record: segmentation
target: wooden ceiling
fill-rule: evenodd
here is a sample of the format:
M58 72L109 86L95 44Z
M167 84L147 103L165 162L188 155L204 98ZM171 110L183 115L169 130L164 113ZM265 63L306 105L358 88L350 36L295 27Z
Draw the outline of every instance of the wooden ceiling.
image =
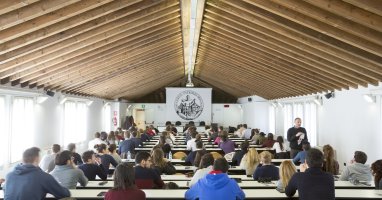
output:
M205 2L203 11L198 10L202 17L201 28L197 32L196 59L193 73L194 81L202 87L213 87L222 96L227 95L226 100L218 100L231 102L233 98L251 95L256 95L269 99L275 99L365 86L369 84L378 85L382 78L382 4L379 0L200 0ZM181 15L185 0L0 0L0 83L19 87L40 88L72 94L101 97L111 99L122 98L133 100L151 99L157 102L153 96L160 94L164 87L182 83L186 74L183 43L185 27Z

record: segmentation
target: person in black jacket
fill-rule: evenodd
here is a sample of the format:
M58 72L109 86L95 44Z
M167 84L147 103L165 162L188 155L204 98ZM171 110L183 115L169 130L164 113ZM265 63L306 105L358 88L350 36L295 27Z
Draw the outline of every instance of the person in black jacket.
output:
M301 127L301 118L295 118L294 123L295 123L294 127L289 128L287 134L287 139L290 143L290 158L294 158L297 154L298 152L302 151L302 146L303 142L308 142L307 132L306 132L305 128Z
M109 169L111 163L115 168L118 164L112 156L108 154L107 146L104 144L98 144L100 145L95 145L96 148L98 153L97 157L101 159L101 161L104 171L108 174L112 174L113 172L114 171L110 170Z
M74 143L70 143L69 145L68 143L67 150L71 151L74 158L73 162L74 162L75 165L79 165L83 164L83 162L80 155L77 153L76 152L76 145Z
M332 174L322 171L323 159L323 153L317 149L313 148L307 151L307 155L305 161L305 166L307 166L307 170L305 167L300 168L301 172L293 175L286 188L285 193L288 197L292 197L298 189L299 199L302 200L323 200L321 199L330 200L335 200L335 192L334 179Z
M153 151L152 155L153 167L160 175L163 174L171 175L176 173L176 169L175 168L172 164L171 162L164 158L164 153L161 148L155 148Z
M241 161L243 157L248 151L249 146L249 142L247 141L243 141L245 142L242 142L240 146L241 150L242 151L239 151L235 152L235 153L232 159L232 165L235 166L240 166Z
M90 151L86 151L82 154L82 158L84 162L84 164L80 165L78 168L82 170L89 181L92 181L96 180L96 176L98 176L101 180L105 180L107 179L107 175L103 169L102 163L96 160L95 154L91 149Z

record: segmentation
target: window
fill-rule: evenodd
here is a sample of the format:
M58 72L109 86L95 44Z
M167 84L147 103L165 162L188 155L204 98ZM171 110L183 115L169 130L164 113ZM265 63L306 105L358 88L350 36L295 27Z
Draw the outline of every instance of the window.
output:
M276 108L272 105L270 105L269 108L269 132L276 134L275 125L276 127Z
M76 143L84 141L86 139L87 127L87 108L86 103L82 102L66 101L64 104L64 121L63 136L64 144L65 146L70 143Z
M11 123L11 142L10 146L11 158L11 163L19 161L22 154L24 150L30 147L34 144L34 102L33 98L25 98L15 97L13 100Z
M287 130L291 127L293 126L293 117L292 108L292 104L286 104L284 107L283 111L284 127L284 138L287 138Z
M103 120L104 124L103 126L103 130L108 133L109 132L111 131L111 123L112 119L111 112L111 106L109 103L105 105L103 111Z
M7 132L8 133L6 125L7 125L6 120L5 102L5 98L4 96L0 96L0 137L1 137L3 141L9 141ZM7 159L8 146L8 142L1 144L0 147L0 166L2 166L6 163Z

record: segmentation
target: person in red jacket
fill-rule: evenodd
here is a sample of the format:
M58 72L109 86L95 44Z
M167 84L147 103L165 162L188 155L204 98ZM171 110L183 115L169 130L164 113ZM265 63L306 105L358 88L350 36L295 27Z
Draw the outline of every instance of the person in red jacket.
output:
M135 172L134 168L131 164L125 163L120 163L116 168L114 174L114 187L108 191L105 195L105 200L145 200L146 196L144 192L136 187L135 182Z

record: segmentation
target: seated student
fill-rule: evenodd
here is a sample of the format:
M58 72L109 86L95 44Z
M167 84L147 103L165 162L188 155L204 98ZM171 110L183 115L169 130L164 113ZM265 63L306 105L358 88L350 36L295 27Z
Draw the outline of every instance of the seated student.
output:
M110 144L108 148L109 154L109 156L110 154L119 165L122 161L121 157L118 155L116 151L117 151L116 149L116 147L117 149L116 144Z
M324 161L322 169L324 171L332 174L335 175L339 174L339 166L338 162L334 159L334 149L329 145L324 145L323 148L324 157Z
M264 181L278 180L279 178L279 169L271 163L272 155L272 154L267 151L264 151L260 153L260 160L262 164L261 166L259 165L256 169L253 175L254 180L256 181L260 180L261 181L266 180Z
M122 129L117 129L119 130L115 131L115 136L117 141L117 145L118 144L124 140L123 132Z
M246 171L246 175L252 175L259 164L260 162L259 156L256 149L254 148L250 148L248 152L244 155L242 161L241 159L240 167L241 169L245 169Z
M223 150L225 154L232 153L230 152L235 152L235 142L232 141L228 139L228 133L225 131L223 131L221 137L221 141L218 146Z
M213 171L209 172L205 177L201 179L188 190L186 191L185 195L185 199L191 200L198 199L223 199L227 200L231 199L233 200L240 199L244 199L245 195L235 180L229 178L227 174L229 167L228 162L224 158L220 158L215 161L213 167Z
M108 191L105 195L104 199L107 200L143 200L147 199L145 194L142 190L138 189L136 185L135 184L135 172L134 167L130 164L126 163L122 163L117 166L114 173L114 187Z
M146 126L146 132L149 136L150 134L150 137L152 137L156 135L155 131L148 126Z
M234 136L240 138L244 137L243 136L243 133L246 128L241 124L237 126L237 130L238 131L234 132Z
M308 168L304 172L295 173L290 180L288 184L285 189L286 196L291 197L298 191L299 199L302 200L326 200L335 199L335 193L334 180L333 175L322 171L321 169L323 162L323 155L321 151L313 148L309 150L308 149L305 162ZM302 168L301 171L304 171Z
M206 151L203 147L203 142L201 141L197 141L196 144L197 150L195 151L190 152L187 156L185 160L185 164L186 163L189 165L193 165L195 164L194 160L195 161L196 156L198 152L200 152L204 155L206 152ZM199 161L200 163L200 160Z
M255 144L260 134L260 129L256 128L257 129L252 129L250 141L253 145L254 142Z
M305 159L307 151L311 148L309 142L303 142L302 147L303 151L298 152L298 154L293 158L293 162L296 164L300 163L302 163L300 164L305 163Z
M110 144L107 139L108 138L108 134L106 132L102 131L100 134L100 136L101 142L102 140L104 144L109 145Z
M124 134L125 138L125 140L124 140L119 144L118 151L122 159L123 158L127 158L128 151L131 154L134 148L134 143L131 141L130 136L130 131L126 131Z
M263 141L262 147L267 148L272 148L274 144L276 141L274 139L274 135L272 133L268 133L267 138L264 142Z
M51 148L52 153L50 154L45 155L41 160L40 164L39 162L39 167L45 172L51 172L54 168L54 161L55 157L60 150L61 149L60 145L56 144L53 144L52 149Z
M107 139L106 139L108 144L110 145L111 144L116 144L117 139L115 135L115 132L114 131L110 131L110 132L107 137Z
M287 153L287 148L284 143L284 140L282 136L278 136L275 143L274 144L272 148L275 149L276 152L275 157L277 159L289 159L290 157L289 153Z
M243 138L247 140L251 139L252 135L253 137L252 130L254 129L248 128L247 129L247 124L245 124L243 125L244 129L242 137Z
M281 164L279 170L279 174L280 178L277 183L276 186L277 186L277 190L281 191L285 191L285 189L289 182L291 178L297 171L295 166L291 160L284 160Z
M83 162L80 155L77 153L76 152L76 145L74 143L70 143L69 145L68 143L67 150L71 152L72 152L72 154L74 158L73 162L74 162L75 165L79 165L83 164Z
M200 163L199 167L198 165L198 169L195 173L190 182L190 187L194 185L199 179L203 178L213 169L214 159L211 153L206 153L206 154L202 156Z
M265 133L264 132L260 132L258 137L255 143L255 144L259 145L263 145L264 141L266 140Z
M19 200L44 199L47 193L52 194L55 198L59 199L63 198L70 197L70 193L68 189L62 186L56 181L54 177L49 174L42 171L38 166L40 159L39 152L40 154L40 149L36 147L32 147L24 151L22 161L22 163L17 165L14 170L7 174L4 189L4 199L8 199L12 200L15 199Z
M133 131L131 134L132 138L131 136L130 140L133 141L135 147L142 147L143 145L143 143L140 137L138 137L138 133L137 131Z
M0 190L2 190L2 185L5 181L5 179L1 178L0 179Z
M84 174L82 170L76 168L74 163L72 159L73 157L71 152L69 151L64 151L62 152L57 154L56 158L55 159L55 165L56 165L54 169L50 174L64 187L68 188L69 189L76 189L77 182L81 184L81 186L86 186L88 182L88 180Z
M196 141L195 143L196 139L196 135L199 134L195 131L192 131L191 134L191 139L187 141L187 150L196 151L197 147L196 146Z
M196 152L195 157L193 162L193 166L199 167L202 156L206 154L207 153L208 153L204 147L202 142L200 141L198 141L197 144L197 148L198 148Z
M241 150L236 152L235 153L232 159L232 162L231 162L233 166L240 166L241 161L243 157L248 151L249 146L249 142L247 141L243 141L245 142L242 142L240 146Z
M155 170L151 168L152 162L152 158L151 158L149 153L147 152L140 152L136 155L135 162L136 163L135 170L135 178L136 178L135 182L138 188L143 189L148 189L161 188L164 186L164 182L162 181L161 177Z
M357 180L360 181L371 181L372 179L372 175L369 166L365 164L367 160L367 156L364 152L360 151L356 151L354 154L354 159L351 160L351 164L344 169L339 179L341 181Z
M151 137L144 131L142 130L144 129L140 129L139 131L141 134L141 136L140 137L142 142L147 142L151 140Z
M378 189L382 189L382 159L380 160L378 160L373 163L372 163L371 167L372 171L372 173L374 177L375 188Z
M96 157L94 152L90 150L91 151L86 151L82 154L82 158L84 162L85 163L77 167L82 170L89 181L92 181L96 180L96 176L97 176L102 180L106 180L107 178L107 173L105 173L104 168L103 168L101 163L96 160Z
M95 145L102 144L107 144L106 142L100 139L101 135L99 132L96 132L95 134L95 138L93 140L89 141L88 145L88 149L91 150L95 150L94 147Z
M97 156L95 157L99 157L101 160L102 166L106 174L112 174L112 171L109 171L110 164L112 164L115 168L118 164L112 156L108 154L107 146L104 144L99 144L101 145L96 145L97 152Z
M222 133L224 129L223 130L223 126L219 126L218 129L218 135L214 141L214 144L219 144L221 140L222 134L224 133Z
M171 162L164 158L164 153L161 148L157 148L153 150L152 156L152 160L153 168L160 174L162 174L171 175L176 173L176 169L175 168L172 164Z
M160 135L159 142L154 148L161 148L165 154L167 156L171 150L171 146L167 143L166 142L165 136L162 135L161 137Z

